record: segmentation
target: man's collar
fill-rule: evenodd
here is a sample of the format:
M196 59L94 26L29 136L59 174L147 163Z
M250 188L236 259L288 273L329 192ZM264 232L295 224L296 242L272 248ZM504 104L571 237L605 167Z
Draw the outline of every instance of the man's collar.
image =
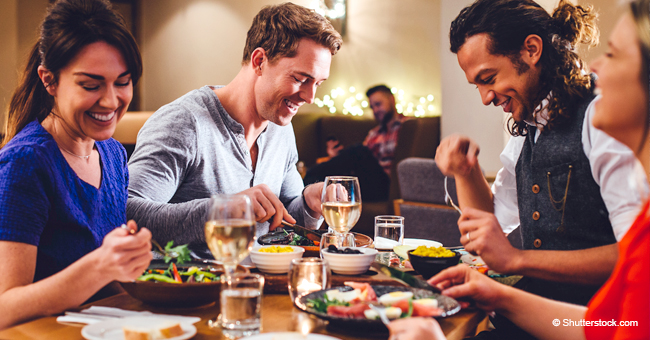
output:
M523 121L530 126L544 127L548 121L549 115L548 110L548 106L553 95L552 90L542 101L535 109L532 115L532 120L528 119Z

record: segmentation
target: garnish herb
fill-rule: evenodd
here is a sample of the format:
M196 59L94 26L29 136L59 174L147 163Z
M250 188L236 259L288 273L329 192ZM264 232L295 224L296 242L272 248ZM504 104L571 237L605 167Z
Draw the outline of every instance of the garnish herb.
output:
M165 247L166 254L176 254L175 260L177 264L182 264L186 262L190 262L191 260L190 252L187 244L174 247L173 246L174 243L173 240L167 243ZM169 263L173 258L173 256L165 255L164 259L165 263Z

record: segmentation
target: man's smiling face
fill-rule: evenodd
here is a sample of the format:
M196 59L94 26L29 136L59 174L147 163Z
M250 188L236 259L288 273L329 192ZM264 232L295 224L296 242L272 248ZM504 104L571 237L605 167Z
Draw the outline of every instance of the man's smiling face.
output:
M490 53L491 38L487 34L483 33L469 37L459 50L457 54L458 61L470 84L476 85L484 105L502 106L503 110L512 114L513 118L518 122L531 118L536 104L536 100L540 97L539 88L540 71L539 67L531 63L525 58L520 57L527 52L522 50L521 55L517 55L514 64L511 57L502 55L495 55Z
M282 57L275 61L262 66L263 71L255 90L257 112L261 118L283 126L289 124L301 105L305 103L313 103L316 90L329 76L330 65L332 57L331 52L328 48L317 43L312 40L304 38L300 42L294 57Z

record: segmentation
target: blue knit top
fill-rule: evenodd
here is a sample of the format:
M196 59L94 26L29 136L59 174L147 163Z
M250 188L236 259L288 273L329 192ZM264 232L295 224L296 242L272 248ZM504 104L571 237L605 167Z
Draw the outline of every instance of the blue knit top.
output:
M126 209L128 174L125 149L113 138L95 143L99 153L102 175L99 189L81 180L67 162L52 136L35 120L22 129L0 152L0 240L27 243L38 247L34 282L60 271L101 245L105 235L115 228L126 222Z

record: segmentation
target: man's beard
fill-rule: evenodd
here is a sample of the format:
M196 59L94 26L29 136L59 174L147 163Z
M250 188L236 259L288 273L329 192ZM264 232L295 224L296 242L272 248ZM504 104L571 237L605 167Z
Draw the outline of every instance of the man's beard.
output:
M380 121L380 126L381 126L380 130L384 130L387 128L387 124L392 120L396 113L395 114L395 110L391 110L391 111L386 113L382 119L381 123Z

